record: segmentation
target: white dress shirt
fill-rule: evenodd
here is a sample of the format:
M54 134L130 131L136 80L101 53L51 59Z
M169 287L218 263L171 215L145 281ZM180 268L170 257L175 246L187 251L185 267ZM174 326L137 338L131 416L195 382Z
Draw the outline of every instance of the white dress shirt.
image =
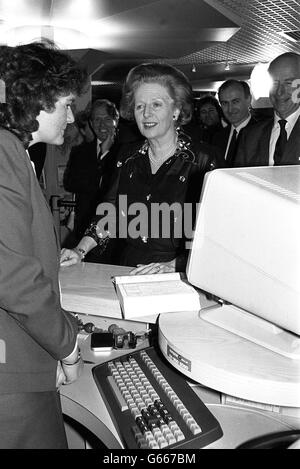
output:
M236 127L232 125L231 126L230 132L227 144L225 155L225 160L227 157L227 155L229 148L231 140L234 131L235 129L237 133L237 137L238 137L240 130L244 128L249 122L251 118L251 117L250 113L249 116L241 123Z
M101 143L102 143L98 138L97 140L97 158L99 158L98 156L100 151L101 153ZM100 159L101 161L104 158L109 151L110 150L106 150L105 152L100 155Z

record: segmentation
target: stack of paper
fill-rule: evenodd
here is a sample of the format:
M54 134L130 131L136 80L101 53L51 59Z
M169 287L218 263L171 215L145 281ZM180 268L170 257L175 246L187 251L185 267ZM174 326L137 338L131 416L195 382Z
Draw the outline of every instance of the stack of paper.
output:
M113 278L116 290L121 306L124 319L145 320L149 322L154 322L159 314L166 313L184 311L198 311L200 307L199 293L187 282L185 275L180 273L168 273L164 274L118 276Z

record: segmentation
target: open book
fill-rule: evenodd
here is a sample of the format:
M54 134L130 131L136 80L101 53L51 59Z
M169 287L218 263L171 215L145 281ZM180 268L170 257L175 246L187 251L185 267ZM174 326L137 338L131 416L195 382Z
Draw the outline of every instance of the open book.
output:
M184 274L180 273L168 273L164 274L137 275L131 276L117 276L112 279L114 283L121 307L124 319L132 319L138 321L142 321L155 322L157 317L161 313L187 311L198 311L200 308L200 301L198 292L188 283Z

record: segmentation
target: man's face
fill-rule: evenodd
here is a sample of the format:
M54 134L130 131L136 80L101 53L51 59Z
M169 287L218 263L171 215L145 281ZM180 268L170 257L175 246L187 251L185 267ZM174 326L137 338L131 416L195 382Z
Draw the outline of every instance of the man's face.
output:
M244 91L242 87L238 85L233 85L220 92L219 98L222 109L225 116L230 123L236 127L244 121L249 115L249 109L251 102L251 97L245 97Z
M269 95L271 103L279 117L284 119L297 110L300 104L300 96L296 91L299 86L300 74L300 61L297 62L295 59L288 57L284 57L279 59L269 66L269 71L272 81L272 86Z
M108 137L113 135L115 131L116 123L115 121L108 113L105 106L100 106L95 109L92 114L91 121L92 126L99 140L102 141L106 140Z
M62 145L64 141L64 133L68 123L69 124L74 123L74 117L71 106L74 101L75 97L72 93L69 96L61 97L55 102L55 109L48 111L42 109L36 118L39 124L39 127L37 131L33 133L33 139L35 143L39 142L43 142L55 145Z

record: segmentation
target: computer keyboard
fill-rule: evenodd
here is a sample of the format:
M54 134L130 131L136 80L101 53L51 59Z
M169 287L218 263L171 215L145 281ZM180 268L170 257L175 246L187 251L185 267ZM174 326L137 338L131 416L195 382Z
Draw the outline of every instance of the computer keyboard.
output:
M201 400L187 383L183 375L173 369L154 347L148 347L142 350L129 353L111 361L93 367L93 375L98 388L103 397L115 426L125 447L131 449L173 449L177 448L194 449L204 447L224 435L218 422Z

